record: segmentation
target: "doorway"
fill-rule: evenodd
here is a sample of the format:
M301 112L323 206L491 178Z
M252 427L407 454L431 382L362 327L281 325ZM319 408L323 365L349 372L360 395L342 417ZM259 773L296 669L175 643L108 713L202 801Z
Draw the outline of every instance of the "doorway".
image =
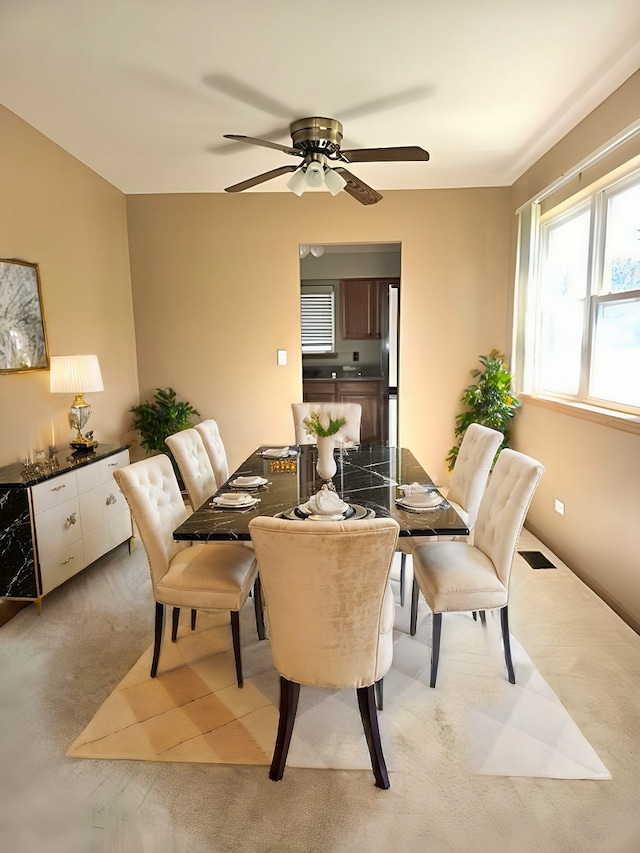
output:
M361 244L313 244L300 247L300 276L303 335L302 369L303 399L309 401L358 401L363 406L362 443L398 443L398 367L401 251L401 243L365 243ZM327 334L327 310L331 310L332 335L329 342ZM322 315L315 313L321 307Z

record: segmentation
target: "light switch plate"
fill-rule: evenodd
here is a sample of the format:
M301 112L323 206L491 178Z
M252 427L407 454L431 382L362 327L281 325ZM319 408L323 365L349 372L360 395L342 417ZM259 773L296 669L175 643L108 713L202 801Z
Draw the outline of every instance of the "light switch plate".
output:
M283 349L277 349L277 364L280 366L286 366L287 362L287 350Z

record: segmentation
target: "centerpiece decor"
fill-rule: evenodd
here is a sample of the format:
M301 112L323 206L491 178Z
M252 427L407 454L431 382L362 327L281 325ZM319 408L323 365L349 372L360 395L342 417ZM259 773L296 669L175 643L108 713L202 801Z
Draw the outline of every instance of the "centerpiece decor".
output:
M328 426L321 423L319 412L313 412L303 421L307 434L316 436L318 453L316 468L319 477L326 483L331 484L337 468L334 456L334 449L336 445L336 441L334 437L346 423L346 419L342 417L334 419L328 416Z

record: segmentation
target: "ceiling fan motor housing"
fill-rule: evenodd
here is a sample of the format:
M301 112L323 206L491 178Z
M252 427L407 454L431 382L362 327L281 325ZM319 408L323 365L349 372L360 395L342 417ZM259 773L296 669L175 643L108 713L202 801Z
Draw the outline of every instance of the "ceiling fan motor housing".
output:
M343 136L343 125L335 119L320 117L310 117L295 121L290 126L290 131L294 147L306 153L311 152L320 152L334 159L340 150L340 146Z

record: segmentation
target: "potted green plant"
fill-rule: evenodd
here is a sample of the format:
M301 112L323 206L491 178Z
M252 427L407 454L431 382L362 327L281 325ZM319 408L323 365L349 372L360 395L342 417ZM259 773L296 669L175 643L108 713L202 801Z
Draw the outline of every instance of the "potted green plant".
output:
M504 356L494 348L488 355L478 357L483 369L473 369L469 372L477 381L464 390L461 400L468 408L456 417L455 433L457 442L450 450L446 458L451 471L455 465L461 443L466 430L471 423L477 423L502 432L504 436L504 440L496 455L497 456L501 449L508 446L508 427L511 419L521 404L512 391L511 386L512 377L503 360Z
M140 433L141 439L141 446L146 450L146 454L161 453L167 454L171 460L179 483L183 489L183 483L177 465L165 442L166 438L174 433L192 427L192 417L199 417L199 413L190 403L178 400L176 393L172 388L157 388L154 394L152 402L142 402L130 409L134 416L134 429Z

